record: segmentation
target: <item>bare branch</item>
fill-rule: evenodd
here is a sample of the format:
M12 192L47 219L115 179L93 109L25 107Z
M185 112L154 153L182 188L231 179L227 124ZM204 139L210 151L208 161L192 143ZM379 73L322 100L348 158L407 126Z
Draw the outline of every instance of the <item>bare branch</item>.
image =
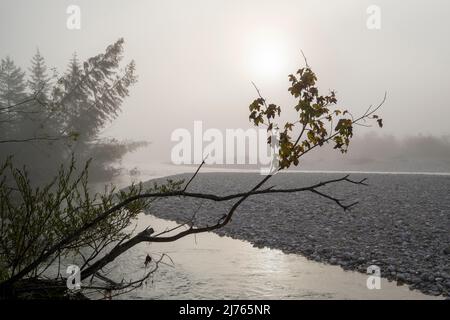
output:
M11 143L23 143L35 141L56 141L60 140L65 137L32 137L34 138L20 139L1 140L0 139L0 144Z
M310 67L307 60L306 56L303 51L302 49L301 52L301 53L304 59L306 67L310 68Z
M193 181L199 172L202 167L205 163L206 160L208 156L206 156L202 161L202 162L199 166L194 174L191 178L187 183L184 188L183 191L186 191L191 182Z

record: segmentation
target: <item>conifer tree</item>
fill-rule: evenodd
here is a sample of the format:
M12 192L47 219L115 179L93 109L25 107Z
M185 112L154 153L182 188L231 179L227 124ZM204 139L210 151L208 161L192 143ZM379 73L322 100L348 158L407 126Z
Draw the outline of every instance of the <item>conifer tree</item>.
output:
M8 56L1 60L0 67L0 105L3 107L9 107L24 101L26 98L26 93L25 72L22 71L20 67L17 67L11 58Z
M13 154L29 167L39 168L33 172L41 172L44 176L47 171L44 167L50 167L50 171L73 155L81 164L94 157L91 166L95 172L104 172L106 176L110 175L113 163L125 153L143 144L125 143L99 137L100 132L106 124L117 117L121 109L124 98L128 95L130 87L136 82L134 61L122 66L124 39L120 39L101 53L81 63L75 52L72 57L64 74L53 84L48 74L47 67L44 59L38 49L32 59L27 83L25 80L25 73L8 57L2 60L0 66L0 135L4 141L34 141L30 144L4 143L0 146L0 154L8 156ZM8 108L8 106L20 103L20 107Z
M30 78L28 82L28 88L32 94L36 94L40 101L46 101L48 97L49 90L50 84L50 78L47 73L47 69L45 61L38 48L31 61L31 66L29 69L30 74Z
M9 56L0 60L0 135L4 140L15 136L15 134L21 130L17 126L19 118L19 110L22 106L17 105L26 100L26 84L24 79L25 73L18 67L15 64ZM1 151L3 152L3 147Z
M81 138L89 139L95 139L100 130L109 122L113 120L118 116L123 100L129 93L129 88L136 82L135 65L133 61L126 65L123 71L119 69L122 58L124 40L120 38L117 42L107 47L106 52L93 57L84 62L81 67L75 54L71 61L67 71L63 78L59 81L54 92L54 99L53 103L63 111L68 132L77 132Z

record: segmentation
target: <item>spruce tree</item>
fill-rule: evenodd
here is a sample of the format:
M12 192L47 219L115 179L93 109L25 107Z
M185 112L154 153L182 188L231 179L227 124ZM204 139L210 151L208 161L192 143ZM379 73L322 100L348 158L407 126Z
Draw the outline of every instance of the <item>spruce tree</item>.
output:
M61 122L64 127L64 131L72 133L76 133L80 130L79 115L82 106L85 102L85 94L80 90L78 85L82 80L82 72L76 52L74 52L64 75L59 81L58 85L55 89L55 98L58 102L56 105L59 111Z
M47 73L47 68L44 59L40 53L38 48L31 61L31 66L29 69L30 74L30 78L28 82L28 88L32 94L36 94L40 101L46 101L48 97L50 82L50 78Z
M19 110L24 105L18 105L26 100L26 86L24 78L25 74L20 68L16 66L11 58L8 56L5 58L1 59L0 66L0 136L5 140L14 137L22 130L18 127L20 123ZM1 148L0 154L6 152L5 148Z
M75 53L70 61L66 71L62 78L57 82L54 88L51 103L53 110L57 110L59 122L62 126L61 132L73 138L69 140L71 152L75 154L78 161L82 162L95 156L96 160L91 163L94 172L109 172L108 165L104 159L108 159L108 163L113 162L121 157L123 145L106 141L98 136L107 123L115 119L119 115L124 98L128 96L130 87L136 82L135 65L133 61L125 65L123 69L120 68L123 57L123 38L118 41L108 47L104 53L95 56L81 63L80 63Z
M22 102L27 98L26 92L25 73L20 69L22 68L16 66L11 58L8 56L1 60L0 67L0 103L1 107L8 107L13 106Z
M81 80L82 76L82 72L79 60L76 52L74 52L70 61L69 62L65 75L64 82L65 80L64 86L67 93L68 93L76 88L77 82L78 84Z
M47 67L44 59L38 48L31 60L31 65L29 69L29 79L27 82L29 95L31 100L25 105L21 114L21 119L23 130L23 135L26 136L53 137L58 135L57 126L58 128L57 122L52 121L50 108L48 107L51 79L47 73Z
M74 55L64 76L58 83L54 97L55 99L53 103L65 113L65 121L68 132L75 132L79 134L81 138L88 140L95 140L101 129L109 122L115 119L119 114L123 100L129 93L129 88L136 82L135 65L133 61L126 65L123 71L119 70L123 51L123 38L115 43L107 47L105 53L92 57L80 65L76 56Z

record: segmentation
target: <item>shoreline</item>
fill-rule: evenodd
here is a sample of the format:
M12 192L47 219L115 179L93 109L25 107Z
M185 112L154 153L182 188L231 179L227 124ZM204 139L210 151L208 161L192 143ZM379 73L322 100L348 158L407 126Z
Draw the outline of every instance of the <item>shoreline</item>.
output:
M394 210L398 212L393 217L391 212L377 208L378 203L384 197L379 197L367 207L359 208L358 212L343 213L328 202L322 204L320 200L306 210L297 211L295 207L313 198L289 195L281 197L267 197L263 199L256 195L242 206L230 225L215 231L216 234L250 242L254 247L278 249L287 254L298 254L310 260L338 266L344 269L365 273L370 265L380 266L382 277L433 296L448 296L450 291L450 255L445 253L448 245L448 232L449 212L445 210L450 202L448 196L437 217L423 212L419 215L425 221L420 221L414 211L418 208L407 201L401 203L401 207ZM196 191L220 189L213 193L226 194L236 190L236 185L242 186L242 177L246 176L250 180L259 178L254 174L218 173L201 173L198 180L192 187ZM187 198L157 205L150 213L160 218L172 220L182 224L193 214L182 214L177 208L182 207L193 210L200 204ZM412 184L407 181L398 185L407 188L427 179L437 179L440 184L450 185L450 180L445 176L426 176L379 175L377 179L412 179ZM213 203L201 210L197 223L206 224L211 213L223 214L224 205ZM321 177L331 175L324 173L296 173L297 180L303 180L317 175ZM401 194L410 200L412 189ZM387 192L381 184L374 192ZM283 175L277 175L279 181L283 181ZM372 209L370 213L363 212L368 207ZM281 208L275 205L282 202ZM177 175L177 177L186 177L186 175ZM372 222L374 228L369 227ZM289 213L295 211L295 215Z

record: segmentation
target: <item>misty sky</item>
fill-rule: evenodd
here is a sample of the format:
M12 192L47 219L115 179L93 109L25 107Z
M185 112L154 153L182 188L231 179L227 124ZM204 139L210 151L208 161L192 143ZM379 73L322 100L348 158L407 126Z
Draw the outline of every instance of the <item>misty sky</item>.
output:
M74 50L83 59L97 54L120 37L125 37L125 60L136 59L139 81L123 105L123 113L103 134L123 139L152 140L153 155L157 149L167 157L170 149L170 133L177 128L192 129L194 120L203 120L206 128L249 128L247 105L256 97L251 81L256 83L266 98L285 107L293 106L293 101L287 91L288 86L287 75L296 71L303 61L299 50L304 51L311 66L318 75L320 89L336 89L340 104L358 114L381 100L384 92L388 91L388 101L381 113L385 121L384 133L399 136L423 134L450 135L450 43L448 39L450 28L450 2L446 0L421 1L308 0L283 1L241 0L162 0L158 1L146 0L119 1L107 0L42 0L38 1L16 0L0 0L0 58L9 55L22 67L27 68L31 57L38 46L48 65L63 71ZM66 25L66 9L71 3L81 7L81 30L67 30ZM371 3L381 7L381 30L370 30L366 28L367 8Z

